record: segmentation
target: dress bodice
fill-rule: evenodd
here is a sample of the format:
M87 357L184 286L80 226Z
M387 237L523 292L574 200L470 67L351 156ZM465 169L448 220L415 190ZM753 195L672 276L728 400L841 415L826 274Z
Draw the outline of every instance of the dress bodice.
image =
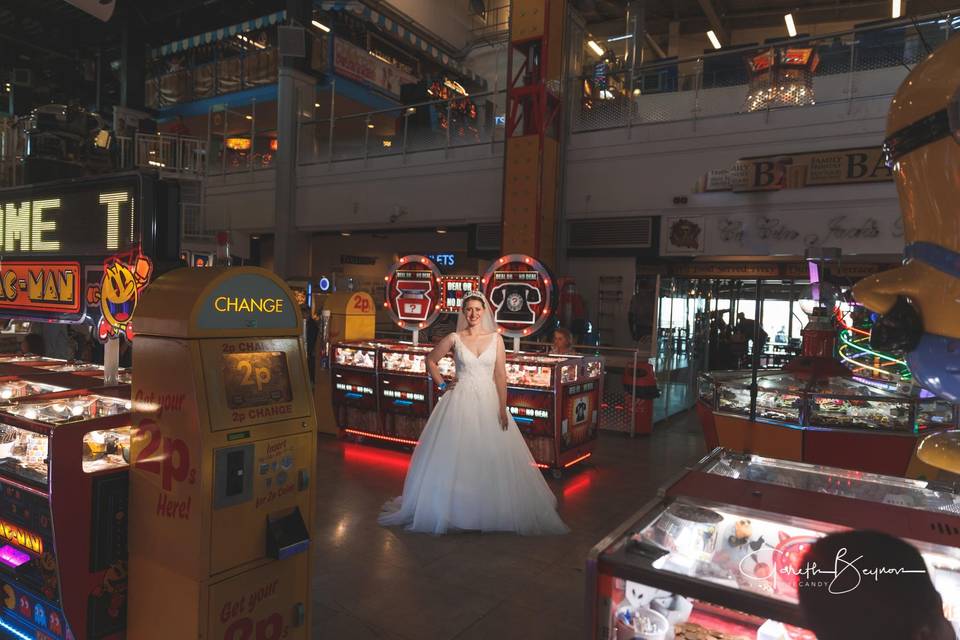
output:
M479 356L463 343L459 334L454 333L454 357L458 382L462 382L469 379L486 379L492 381L493 371L496 361L496 343L500 337L495 334L485 338L488 342L482 349Z

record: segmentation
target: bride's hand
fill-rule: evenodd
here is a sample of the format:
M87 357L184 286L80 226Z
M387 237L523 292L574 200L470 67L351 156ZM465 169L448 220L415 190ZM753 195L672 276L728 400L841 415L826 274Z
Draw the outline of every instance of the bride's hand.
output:
M502 430L506 431L508 427L509 422L508 421L508 415L505 409L501 409L500 413L499 418L500 425Z

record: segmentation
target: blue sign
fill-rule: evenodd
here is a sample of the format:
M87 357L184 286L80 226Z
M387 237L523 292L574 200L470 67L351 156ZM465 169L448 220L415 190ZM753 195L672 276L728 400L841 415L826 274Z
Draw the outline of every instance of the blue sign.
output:
M327 276L322 276L319 280L317 285L320 292L322 293L326 293L331 291L332 285L331 281Z
M455 266L456 263L455 254L451 253L438 253L436 254L427 254L427 257L435 263L439 267L447 267L451 268Z

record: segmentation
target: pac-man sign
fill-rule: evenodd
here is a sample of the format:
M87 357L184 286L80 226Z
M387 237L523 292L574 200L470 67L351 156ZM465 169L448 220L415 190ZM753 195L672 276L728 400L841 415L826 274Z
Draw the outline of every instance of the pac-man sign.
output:
M81 284L81 271L79 262L21 262L3 261L0 265L0 311L11 310L23 312L19 315L32 315L43 316L51 314L78 315L81 308L80 288Z

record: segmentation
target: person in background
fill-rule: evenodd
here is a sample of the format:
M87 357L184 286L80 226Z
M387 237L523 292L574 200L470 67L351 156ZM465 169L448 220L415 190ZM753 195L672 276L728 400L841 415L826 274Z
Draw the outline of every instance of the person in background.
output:
M563 355L575 355L576 351L573 347L574 342L572 334L567 328L559 327L554 330L552 337L552 346L549 353Z
M66 325L57 323L40 323L40 333L42 336L45 351L43 355L50 358L56 358L66 360L74 360L76 353L76 345L70 337Z
M763 353L769 335L757 324L756 320L746 318L744 313L741 312L736 315L738 321L733 330L742 334L753 343L753 349L752 353ZM759 339L755 340L755 331L759 329Z
M826 536L813 545L805 557L799 576L799 602L806 626L820 640L955 640L956 636L950 623L944 616L942 599L932 582L923 558L916 548L904 541L884 533L873 531L847 531Z
M20 345L20 350L23 355L42 355L44 352L44 345L42 336L36 333L27 333L22 339Z

